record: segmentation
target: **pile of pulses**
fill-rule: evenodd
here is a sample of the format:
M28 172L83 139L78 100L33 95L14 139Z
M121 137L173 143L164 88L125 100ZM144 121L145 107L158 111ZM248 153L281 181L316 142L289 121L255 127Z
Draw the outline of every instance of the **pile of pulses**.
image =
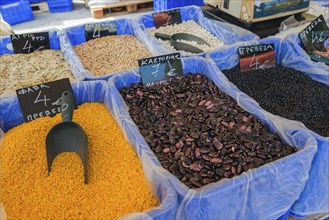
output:
M68 78L73 79L73 76L70 67L69 63L65 60L63 55L61 51L57 50L42 50L44 51L39 51L28 54L7 54L0 56L0 85L1 83L0 91L0 95L6 92L13 91L17 89L30 86L63 78Z
M316 54L320 55L329 59L329 46L325 46L326 51L324 52L319 51L315 51Z
M91 40L75 47L75 50L80 58L84 66L87 70L91 71L93 75L97 76L101 76L116 72L138 67L138 60L144 58L152 56L151 54L138 39L133 36L129 35L121 35L119 36L108 36Z
M158 205L157 201L152 195L144 178L142 168L138 158L132 148L127 142L115 121L104 105L97 103L88 103L80 106L74 113L73 120L81 125L88 135L88 184L84 184L82 160L74 153L63 153L55 158L50 175L47 174L47 168L45 146L45 139L47 134L52 127L61 121L61 116L40 118L34 121L22 124L6 132L0 148L0 166L1 170L0 181L0 200L3 204L8 219L117 219L122 216L134 212L141 212ZM94 116L97 111L97 117Z
M187 42L182 40L181 42L187 43L196 47L206 52L213 50L219 47L221 47L225 45L224 43L214 36L208 31L204 29L195 22L192 20L188 20L190 21L184 21L183 23L161 27L157 29L156 28L152 28L148 29L148 32L153 36L157 33L161 33L171 35L179 33L182 33L191 34L201 38L210 44L210 47L206 45L200 45L195 42L189 41ZM159 40L166 48L170 49L175 50L174 47L171 46L170 41L165 41L160 39L156 39Z

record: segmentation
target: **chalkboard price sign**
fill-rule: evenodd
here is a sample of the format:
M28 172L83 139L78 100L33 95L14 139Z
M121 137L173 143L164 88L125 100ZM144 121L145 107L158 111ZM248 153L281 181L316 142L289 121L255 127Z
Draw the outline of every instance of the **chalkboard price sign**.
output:
M117 30L116 23L114 22L105 22L101 23L97 23L89 24L85 24L85 31L86 41L92 40L93 39L111 35L115 35L117 34Z
M73 95L72 88L70 82L68 78L63 79L54 81L37 85L16 90L16 93L18 98L25 122L28 122L42 117L49 116L53 116L56 114L61 112L61 96L64 91L70 91Z
M274 44L261 44L257 45L240 47L238 49L240 65L240 69L242 72L251 70L262 69L267 69L272 67L275 66L276 62L275 55L275 49Z
M180 53L173 53L175 54L170 54L154 57L142 59L138 61L139 63L139 68L141 73L142 79L144 86L149 86L161 84L168 81L169 80L174 77L182 76L183 74L182 64L181 57Z
M322 51L324 47L324 43L329 37L329 29L323 16L324 15L322 15L318 17L313 21L312 21L310 25L305 28L299 35L299 39L300 38L305 49L308 53L311 53L317 50Z
M153 14L154 24L155 22L155 27L158 28L162 26L172 25L182 23L181 12L180 14L180 9L175 9L171 10L162 12L158 12Z
M38 33L30 33L26 34L10 35L13 47L13 50L15 54L22 53L31 53L35 51L39 51L47 49L50 49L49 33L47 32L42 32Z

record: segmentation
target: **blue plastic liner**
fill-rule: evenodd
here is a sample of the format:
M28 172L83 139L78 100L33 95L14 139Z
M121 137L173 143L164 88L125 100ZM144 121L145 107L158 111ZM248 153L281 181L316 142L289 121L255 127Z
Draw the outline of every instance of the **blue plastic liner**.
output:
M112 76L117 73L110 74L110 71L107 75L101 76L95 76L88 70L84 67L79 57L72 47L86 42L85 32L84 25L80 25L78 26L71 27L63 30L60 37L61 39L61 43L65 56L72 66L80 72L84 74L87 80L106 80ZM154 55L159 55L160 53L156 47L153 47L155 41L152 37L148 37L140 36L136 31L132 24L132 20L128 19L120 19L118 20L101 22L104 23L110 23L115 22L117 29L117 35L132 35L134 36L145 45L148 50ZM112 48L107 48L110 50Z
M300 54L300 50L296 50L292 43L285 40L281 41L275 38L270 38L255 42L244 43L221 50L216 51L208 54L207 57L213 60L219 69L230 69L239 64L238 53L238 47L265 43L275 43L276 59L277 64L280 65L298 70L304 73L314 79L329 86L329 67L314 62L307 58L305 54ZM304 216L329 212L329 178L329 138L321 136L307 129L316 139L318 147L317 153L315 154L310 173L310 177L302 193L299 198L291 208L291 212L297 215ZM234 90L245 95L237 87L230 83L223 73L218 73L221 81L231 85ZM256 101L249 97L254 102L258 105ZM294 121L296 122L305 127L302 123Z
M258 40L260 37L256 35L251 32L234 25L217 21L211 20L205 17L202 11L199 7L195 6L188 6L180 8L181 13L182 21L193 20L203 28L207 30L216 37L222 41L227 45L233 44L237 42L241 42L254 40ZM166 48L155 38L149 34L146 29L149 28L155 27L154 20L151 12L138 18L137 22L134 24L138 32L145 38L152 38L155 40L153 46L159 49L162 54L172 53L175 52ZM182 51L183 56L188 55L185 51ZM205 55L205 53L201 53L198 55Z
M52 29L48 31L49 35L50 44L50 48L54 50L62 50L62 51L65 57L64 47L61 45L63 45L60 41L60 31L56 29ZM11 40L10 36L0 36L0 56L6 54L14 54ZM82 72L80 72L78 68L70 63L70 68L71 66L72 73L75 79L80 80L84 80L85 76ZM69 63L69 60L66 56L65 58Z
M8 24L13 25L24 22L32 20L34 20L34 16L28 0L22 0L20 1L3 5L0 6L0 11L3 18Z
M143 154L138 154L138 155L143 167L144 175L153 194L157 197L160 204L159 206L146 211L142 213L134 213L122 217L122 219L137 219L135 220L143 219L147 220L148 219L161 220L174 219L178 204L177 195L172 186L161 173L158 173L148 169L146 166L149 162L147 157ZM103 103L109 110L110 103L112 100L108 89L108 85L106 81L92 81L88 82L79 82L72 84L73 92L78 105L88 102L96 102ZM24 122L21 110L18 101L17 96L12 96L0 99L0 148L1 146L2 131L6 131ZM1 200L0 202L0 211L1 209ZM96 113L94 117L98 117Z
M298 147L299 151L291 155L255 169L251 170L231 179L225 179L218 182L207 185L195 190L189 189L173 175L163 168L161 164L148 145L140 133L138 128L133 121L128 112L128 108L125 103L119 92L124 87L141 82L141 77L138 71L126 71L116 75L109 79L111 98L110 108L112 113L128 139L132 145L139 154L145 154L149 159L148 169L164 174L174 186L178 194L179 204L176 219L276 219L287 213L292 204L297 200L305 185L314 155L317 149L316 142L314 138L304 129L295 123L273 115L268 113L263 110L253 101L243 94L233 89L230 84L224 83L220 80L219 71L212 63L208 62L203 58L196 57L183 59L183 64L184 74L191 73L199 73L205 75L211 80L224 92L231 96L247 111L255 115L273 131L278 133L287 144Z
M162 11L174 8L188 6L193 5L200 6L204 6L204 1L202 0L154 0L154 10L155 12Z

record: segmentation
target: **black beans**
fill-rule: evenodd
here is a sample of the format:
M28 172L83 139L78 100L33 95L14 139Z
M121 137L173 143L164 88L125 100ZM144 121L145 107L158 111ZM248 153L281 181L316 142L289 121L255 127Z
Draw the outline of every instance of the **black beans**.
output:
M322 83L315 81L305 74L299 71L293 69L280 66L265 70L248 71L241 73L238 66L230 70L223 70L223 72L229 80L235 84L239 89L252 97L258 102L259 102L261 107L274 114L290 119L299 121L305 124L308 128L321 135L329 138L329 87ZM267 141L271 138L263 134L260 139ZM254 129L259 131L260 126L255 124Z
M287 146L282 143L278 135L272 134L257 118L240 108L232 98L220 91L216 85L203 76L189 74L183 77L175 79L170 83L145 88L140 84L135 84L120 91L129 108L129 113L145 138L151 148L163 166L190 188L197 188L225 178L231 178L251 169L273 161L290 154L296 152L296 148ZM142 96L138 95L137 91L143 92ZM157 100L156 96L163 97Z

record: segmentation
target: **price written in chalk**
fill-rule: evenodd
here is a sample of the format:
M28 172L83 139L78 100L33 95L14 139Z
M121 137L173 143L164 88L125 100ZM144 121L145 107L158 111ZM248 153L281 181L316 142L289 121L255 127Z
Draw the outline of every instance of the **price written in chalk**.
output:
M324 48L324 43L329 37L329 29L323 16L322 15L318 17L298 35L305 49L308 53L311 53L317 50L322 51Z
M171 78L181 76L183 75L182 63L180 53L173 53L175 54L170 54L154 57L142 59L138 61L141 75L144 86L149 86L158 85L171 80Z
M267 69L272 67L276 64L274 44L261 44L257 45L240 47L238 49L240 65L240 68L241 72L260 69Z
M38 33L33 33L14 35L10 35L13 47L13 50L15 54L22 53L31 53L35 51L39 51L47 49L50 49L50 45L49 34L48 32L42 32Z
M180 9L175 9L167 11L166 11L154 13L153 16L155 27L158 28L164 26L177 24L182 23L181 12L180 14Z
M85 33L86 41L92 40L93 39L111 35L116 35L117 33L117 27L115 22L103 22L101 23L85 24Z
M25 122L28 122L42 117L49 116L53 116L56 114L61 112L61 96L64 91L68 91L72 92L72 88L69 79L65 77L65 79L58 80L33 86L20 89L16 90L16 93L18 98Z

